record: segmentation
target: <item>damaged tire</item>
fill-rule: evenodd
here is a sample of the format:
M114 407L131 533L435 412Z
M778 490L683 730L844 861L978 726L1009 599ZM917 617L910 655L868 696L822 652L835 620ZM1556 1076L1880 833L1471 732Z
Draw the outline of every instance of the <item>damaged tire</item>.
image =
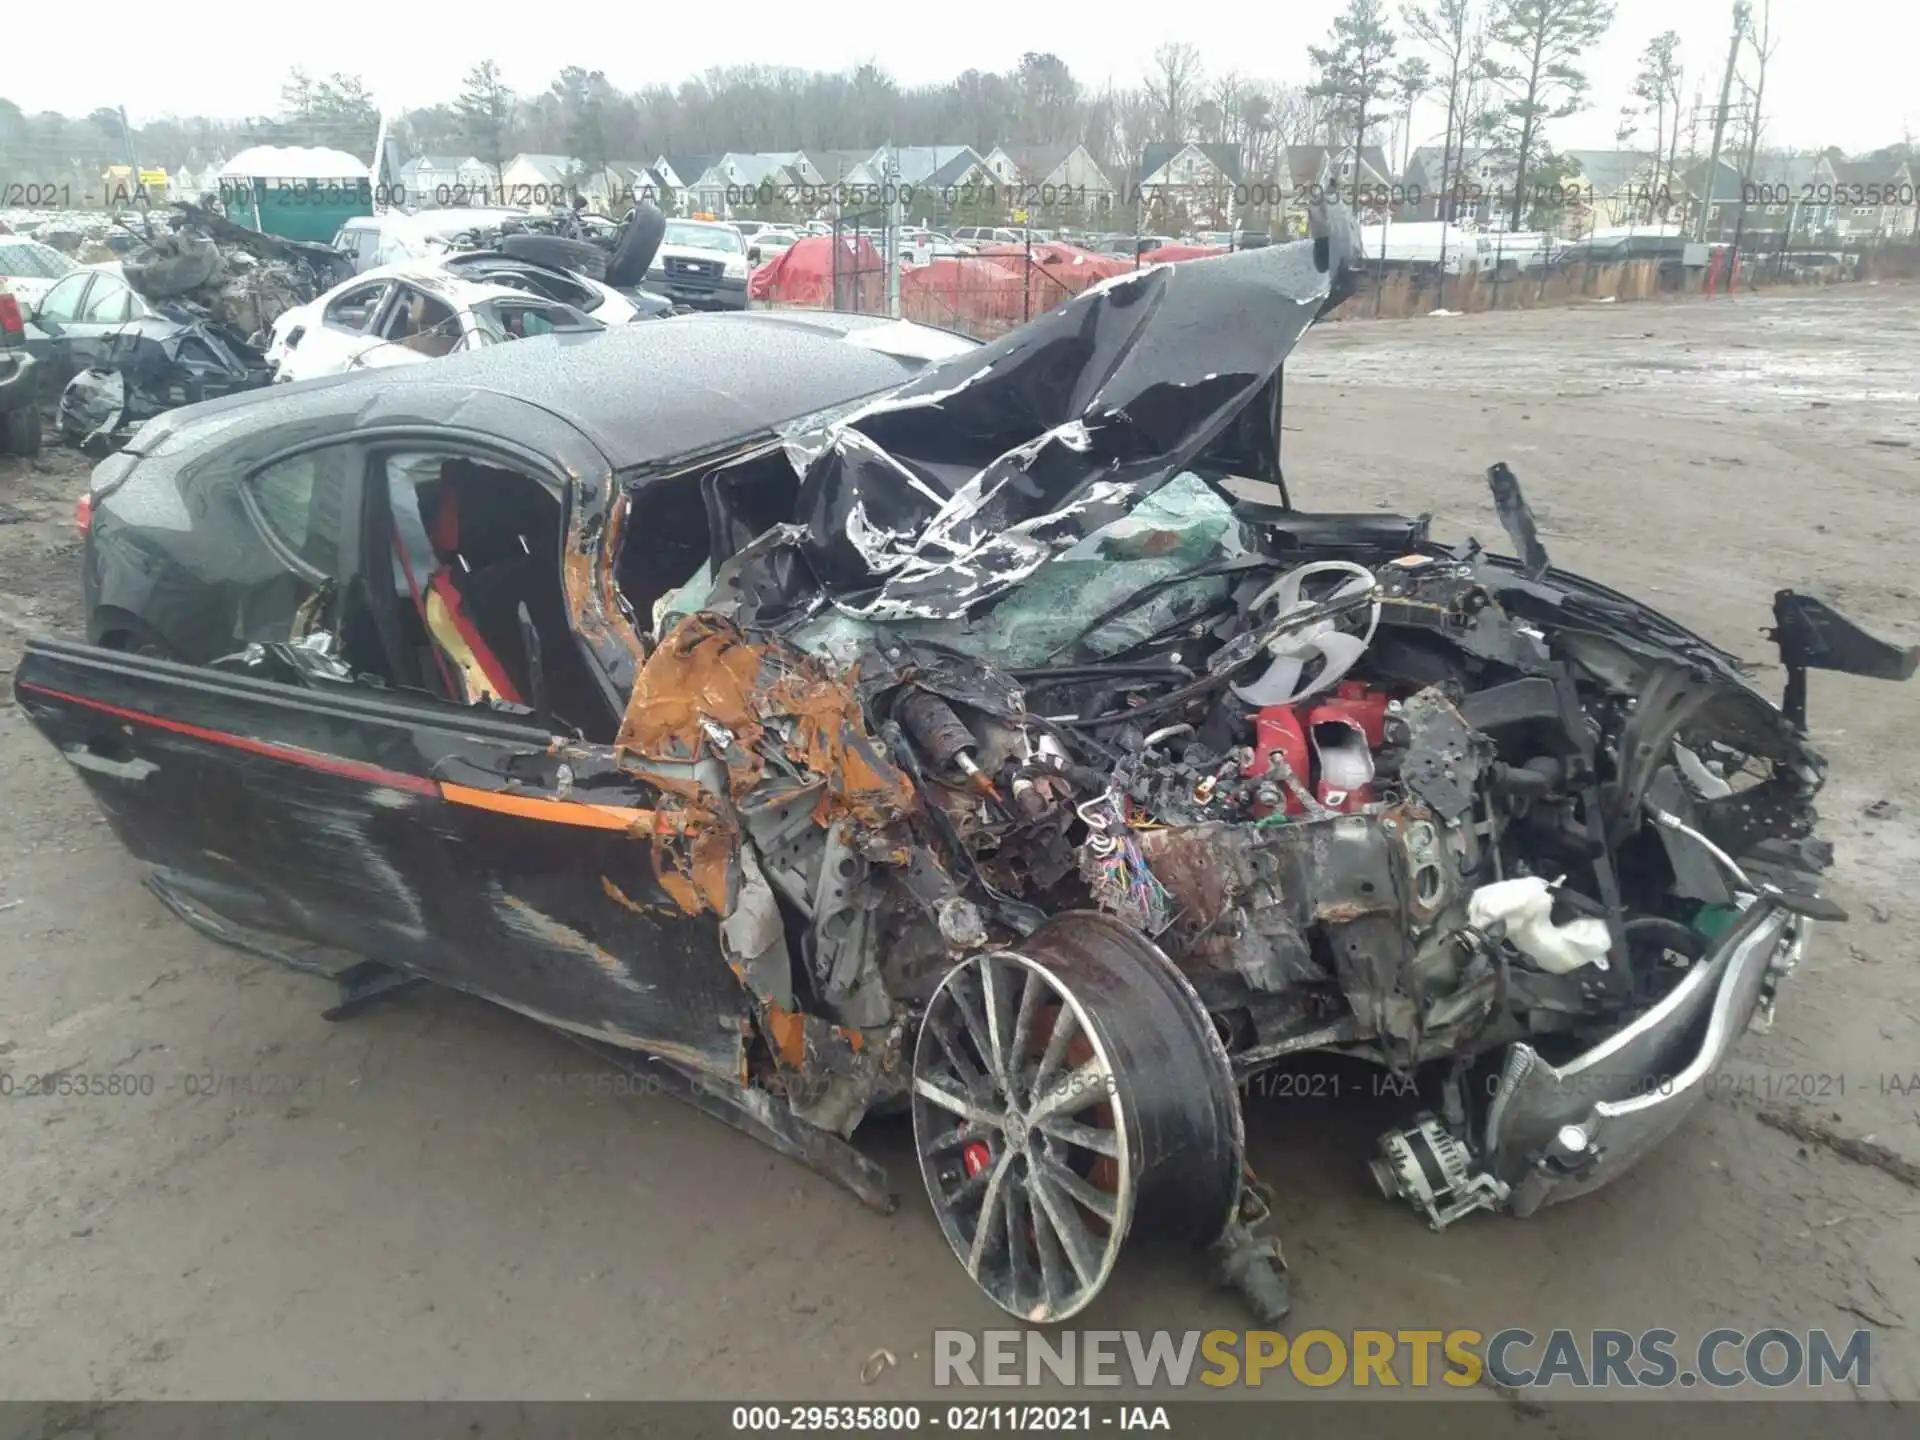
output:
M199 236L182 236L177 241L178 249L172 253L157 253L125 262L123 269L127 283L135 292L150 300L166 300L184 295L212 283L221 268L219 249L213 240Z
M1004 1310L1030 1322L1066 1321L1090 1304L1108 1280L1132 1228L1207 1246L1221 1235L1238 1210L1244 1151L1238 1099L1226 1054L1196 994L1152 942L1106 915L1075 911L1051 920L1014 950L975 955L948 972L929 1004L914 1053L912 1110L916 1147L932 1207L951 1248L980 1288Z
M642 284L663 239L666 222L664 213L652 202L641 202L634 210L606 267L606 283L622 290Z
M502 237L499 250L511 257L529 262L568 270L593 280L604 280L607 273L607 252L597 245L558 236L539 234L521 234Z

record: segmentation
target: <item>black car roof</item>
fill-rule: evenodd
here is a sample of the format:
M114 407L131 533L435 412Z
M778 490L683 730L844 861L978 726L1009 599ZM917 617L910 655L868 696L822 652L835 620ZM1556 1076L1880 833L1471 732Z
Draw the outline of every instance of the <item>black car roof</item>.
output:
M919 361L896 358L845 339L858 330L898 323L882 318L823 312L752 311L639 320L590 334L539 337L422 363L273 386L193 407L194 416L241 405L266 407L327 391L364 414L366 393L376 389L403 402L417 393L421 418L432 419L431 390L459 396L496 395L538 406L568 421L603 451L618 470L723 446L795 418L890 389L923 367Z
M596 442L619 469L708 449L804 415L890 388L922 367L846 340L848 333L890 322L879 318L824 313L743 312L635 321L580 339L513 343L383 372L383 384L457 386L512 396L565 418Z

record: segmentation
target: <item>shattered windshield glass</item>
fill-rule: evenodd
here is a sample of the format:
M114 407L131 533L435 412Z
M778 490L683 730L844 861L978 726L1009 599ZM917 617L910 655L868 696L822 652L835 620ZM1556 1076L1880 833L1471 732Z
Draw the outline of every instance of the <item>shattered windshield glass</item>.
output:
M1038 667L1064 658L1101 659L1123 652L1199 615L1228 598L1233 581L1226 567L1245 553L1229 502L1192 472L1183 472L1123 515L1060 553L971 622L897 620L889 628L904 637L934 636L950 649L1015 668ZM792 635L797 644L849 661L875 630L871 623L837 611L810 620Z

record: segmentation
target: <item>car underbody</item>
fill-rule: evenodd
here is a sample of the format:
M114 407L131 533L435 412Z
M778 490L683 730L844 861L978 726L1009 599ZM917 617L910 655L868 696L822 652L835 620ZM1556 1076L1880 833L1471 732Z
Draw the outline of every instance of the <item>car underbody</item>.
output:
M711 536L705 564L647 592L619 583L644 487L570 516L564 567L571 624L625 698L611 745L566 736L487 775L442 757L431 773L504 812L536 771L550 796L632 843L588 878L616 917L708 922L742 1004L714 1005L714 975L687 975L682 1009L703 1010L685 1046L512 1001L625 1064L678 1078L688 1098L888 1207L893 1186L849 1141L869 1115L906 1108L935 1217L968 1273L1001 1308L1032 1321L1063 1321L1093 1301L1136 1229L1190 1239L1267 1319L1286 1311L1285 1267L1245 1154L1241 1088L1310 1052L1353 1057L1406 1084L1409 1113L1380 1140L1373 1177L1439 1229L1478 1209L1523 1215L1612 1179L1680 1123L1743 1030L1766 1019L1815 922L1845 918L1822 888L1831 850L1814 833L1824 761L1804 740L1809 668L1905 679L1917 656L1872 639L1813 599L1781 590L1774 622L1789 685L1780 705L1753 688L1736 658L1640 603L1550 565L1515 474L1491 467L1492 507L1516 557L1434 539L1427 517L1298 511L1279 468L1281 368L1288 349L1339 292L1343 240L1321 240L1119 277L995 344L934 366L876 402L695 467ZM296 686L348 685L334 636L317 627L248 672ZM625 974L609 928L544 936L599 985ZM376 964L342 977L349 1008L409 978ZM552 922L497 886L485 901L519 929ZM184 903L180 913L227 939L246 938Z

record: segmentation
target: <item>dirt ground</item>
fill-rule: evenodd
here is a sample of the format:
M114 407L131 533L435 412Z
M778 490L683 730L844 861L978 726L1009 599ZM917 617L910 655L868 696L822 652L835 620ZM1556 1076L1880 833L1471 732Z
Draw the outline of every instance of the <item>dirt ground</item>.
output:
M0 1099L0 1397L508 1398L813 1396L876 1400L930 1393L930 1332L1004 1324L949 1255L920 1193L905 1129L882 1123L869 1140L906 1196L890 1219L670 1098L595 1095L589 1057L528 1021L454 994L416 993L340 1026L320 1018L328 987L202 940L151 898L71 771L3 699L0 706L0 1071L148 1074L151 1096ZM1740 1042L1737 1092L1720 1093L1638 1171L1608 1190L1523 1221L1477 1215L1440 1236L1374 1192L1363 1161L1399 1108L1390 1099L1249 1098L1254 1167L1276 1187L1296 1298L1288 1327L1669 1328L1692 1338L1717 1325L1874 1330L1874 1391L1920 1400L1920 1191L1896 1172L1920 1163L1920 766L1920 689L1816 675L1812 720L1834 772L1822 806L1852 924L1826 928L1781 1004L1776 1031ZM1777 585L1816 591L1888 637L1920 639L1920 289L1880 285L1807 295L1341 324L1310 337L1289 371L1287 457L1296 503L1313 509L1433 509L1440 533L1498 536L1482 476L1507 459L1527 486L1555 560L1652 601L1780 677L1762 633ZM55 451L34 465L0 460L0 683L31 632L75 633L81 620L71 507L88 467ZM1174 1253L1150 1249L1129 1258L1084 1327L1244 1327L1244 1311ZM1866 1165L1778 1128L1790 1114L1876 1147ZM900 1363L863 1386L861 1366L884 1346Z

